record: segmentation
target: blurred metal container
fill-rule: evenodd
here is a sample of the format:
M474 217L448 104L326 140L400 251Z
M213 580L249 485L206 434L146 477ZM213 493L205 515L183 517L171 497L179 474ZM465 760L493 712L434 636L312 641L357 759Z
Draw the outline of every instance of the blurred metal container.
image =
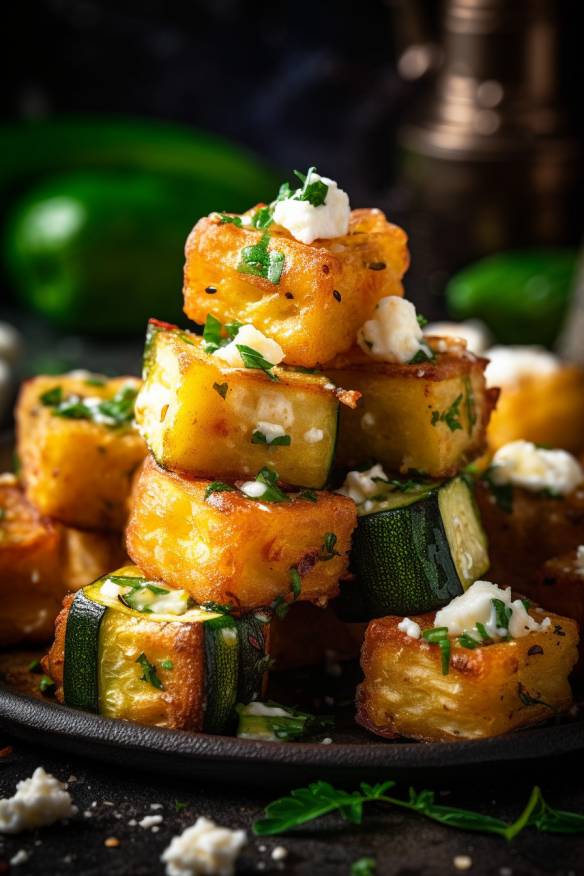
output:
M578 242L582 224L582 157L578 140L571 131L568 117L563 108L558 79L560 28L555 0L446 0L441 25L443 36L438 45L429 43L424 34L421 5L406 1L399 6L406 7L410 34L417 31L410 25L417 13L419 45L408 45L397 67L405 77L421 74L442 58L432 86L415 116L402 127L400 138L403 154L401 181L409 192L410 210L424 216L423 245L438 254L432 269L437 280L429 294L438 295L446 274L477 257L516 246L549 245Z

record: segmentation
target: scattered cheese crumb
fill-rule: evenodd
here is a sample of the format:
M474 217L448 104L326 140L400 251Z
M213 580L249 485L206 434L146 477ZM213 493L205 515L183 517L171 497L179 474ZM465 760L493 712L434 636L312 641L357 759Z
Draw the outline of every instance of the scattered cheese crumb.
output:
M396 296L386 296L377 303L372 318L364 323L357 333L358 343L365 353L375 359L388 362L409 363L421 350L430 357L430 351L424 339L423 331L418 322L415 307L411 302Z
M470 869L472 866L473 862L471 857L467 855L456 855L453 860L454 867L458 870L462 870L462 871Z
M146 829L158 824L162 823L163 819L162 815L146 815L138 822L139 826Z
M267 490L267 485L259 481L245 481L240 487L240 491L250 498L261 498Z
M350 471L346 476L344 483L336 492L351 499L358 505L364 503L365 501L379 492L379 480L383 480L387 481L387 476L381 464L377 464L365 471Z
M242 830L233 830L216 825L213 821L204 817L199 817L194 825L189 827L180 835L173 838L170 844L162 854L161 859L166 865L166 876L232 876L237 858L246 841L246 833Z
M158 810L163 808L163 804L159 803L152 803L151 805L150 803L150 808L154 810Z
M271 443L274 439L285 435L285 429L279 424L266 421L259 421L256 425L255 431L257 431L264 435L268 443Z
M20 849L10 860L10 864L13 866L17 866L28 861L29 857L29 853L24 849Z
M73 816L77 811L65 786L41 767L37 767L31 778L18 782L16 792L12 798L0 800L0 833L12 834L52 824L59 820Z
M272 365L277 365L284 359L284 352L278 343L266 336L252 325L247 324L240 327L236 335L230 343L214 351L213 355L225 361L228 365L238 368L244 367L244 363L237 346L246 346L254 350Z
M324 203L314 207L310 202L297 199L301 189L297 189L291 197L277 202L274 209L274 222L287 229L295 239L310 245L315 239L328 239L346 235L349 229L350 211L349 197L346 192L339 188L335 180L311 172L309 183L321 181L328 187Z
M305 442L311 444L318 443L322 441L324 437L324 433L321 429L313 427L305 432L303 436Z
M333 742L332 738L328 737L326 737L321 740L321 744L325 745L329 745L333 743Z
M271 858L276 861L280 861L286 858L288 854L288 850L282 846L276 846L272 851Z
M419 639L421 635L421 628L418 623L414 622L409 617L404 617L402 621L397 625L397 628L408 636L415 639Z
M496 485L511 484L533 491L551 490L555 493L563 495L570 493L584 481L584 470L576 458L565 450L541 448L531 442L523 440L516 440L505 445L495 452L491 465L491 478Z
M480 642L482 638L477 628L477 623L483 624L489 637L495 641L507 637L520 638L533 631L546 630L551 626L550 618L545 618L540 624L529 615L521 599L512 600L511 588L503 589L489 581L476 581L461 595L456 597L435 614L434 627L446 627L451 635L461 635L465 633ZM493 602L494 598L502 601L511 611L507 629L497 626L497 613Z

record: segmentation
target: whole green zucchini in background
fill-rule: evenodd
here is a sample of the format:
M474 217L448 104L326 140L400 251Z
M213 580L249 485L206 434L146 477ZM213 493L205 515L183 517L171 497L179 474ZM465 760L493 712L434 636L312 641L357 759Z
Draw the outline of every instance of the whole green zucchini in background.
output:
M4 261L10 285L22 302L63 329L91 333L142 331L146 320L153 315L168 321L184 320L180 305L185 238L199 217L217 209L241 211L272 194L277 182L273 174L240 150L214 137L159 123L98 119L82 121L67 120L9 126L0 129L3 163L0 169L0 190L7 196L26 190L9 209L4 228Z

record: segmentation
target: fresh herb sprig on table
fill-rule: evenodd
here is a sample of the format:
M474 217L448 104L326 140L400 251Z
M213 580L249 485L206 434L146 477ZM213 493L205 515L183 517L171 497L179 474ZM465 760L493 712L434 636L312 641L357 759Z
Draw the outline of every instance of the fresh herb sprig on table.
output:
M361 783L359 791L349 792L336 789L328 783L321 781L291 792L290 796L276 800L267 806L263 817L257 820L253 826L254 834L261 836L280 834L331 813L338 813L347 821L353 824L362 824L365 803L386 804L418 814L447 826L466 831L498 835L510 841L526 828L531 827L542 833L568 834L584 834L584 815L554 809L546 803L539 787L535 786L524 809L515 821L508 823L495 817L464 809L436 804L434 792L427 790L417 792L410 787L408 799L390 796L386 793L397 784L393 780L373 785Z

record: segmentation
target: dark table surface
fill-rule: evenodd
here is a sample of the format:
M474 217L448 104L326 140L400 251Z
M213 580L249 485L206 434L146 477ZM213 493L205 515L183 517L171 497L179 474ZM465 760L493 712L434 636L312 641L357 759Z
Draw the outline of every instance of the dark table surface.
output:
M194 783L134 772L60 754L3 736L0 747L11 746L13 750L0 758L0 797L12 796L17 781L28 777L39 764L66 783L79 812L73 820L31 832L0 838L0 873L94 876L108 872L109 876L165 874L159 857L172 838L194 822L199 815L209 816L221 825L248 830L249 845L238 861L237 874L268 873L328 876L351 873L351 863L363 856L375 857L378 876L439 876L464 872L455 865L456 856L468 856L472 862L466 873L502 876L553 874L568 876L584 873L584 837L558 837L527 830L511 843L495 837L459 832L406 813L384 809L368 809L362 827L350 826L333 815L284 837L254 838L249 828L267 803L287 790L262 789L262 776L252 785L234 787L220 782ZM584 812L583 756L512 767L495 767L483 773L448 774L433 787L442 802L476 809L511 821L520 813L534 783L540 784L551 805ZM160 814L163 819L158 831L135 824L148 814ZM11 868L9 861L21 848L30 854L27 862ZM284 861L273 861L271 851L281 844L289 851ZM116 838L120 845L106 846L107 838Z

